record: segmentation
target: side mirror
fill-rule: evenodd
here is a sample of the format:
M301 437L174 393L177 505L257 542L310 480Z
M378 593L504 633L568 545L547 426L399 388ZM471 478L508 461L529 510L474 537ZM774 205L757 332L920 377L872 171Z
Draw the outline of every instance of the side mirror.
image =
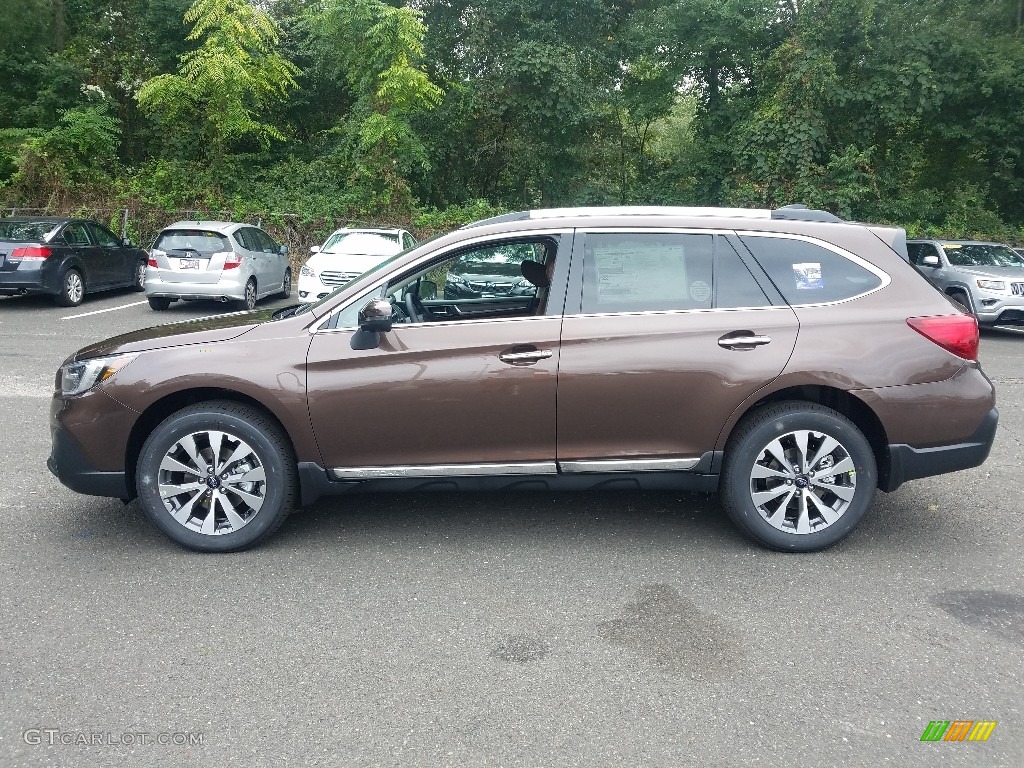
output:
M127 237L123 239L123 246L126 247L132 247L133 243L131 239Z
M359 311L358 316L359 329L351 336L350 345L353 350L364 350L377 348L380 344L380 333L390 331L392 327L392 306L388 300L378 298L370 301Z
M392 328L392 315L393 309L391 304L387 299L377 298L369 301L358 313L358 321L360 330L375 332L389 332Z
M287 245L281 245L279 248L279 253L282 255L287 255L289 250Z
M928 255L923 257L921 264L921 266L936 268L940 266L940 264L938 256L932 255Z
M318 253L321 249L320 246L311 246L310 248L310 252L314 254Z

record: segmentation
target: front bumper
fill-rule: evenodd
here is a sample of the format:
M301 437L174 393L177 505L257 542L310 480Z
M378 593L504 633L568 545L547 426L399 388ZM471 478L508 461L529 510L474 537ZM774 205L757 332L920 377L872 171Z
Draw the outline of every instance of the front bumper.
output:
M908 481L971 468L979 466L987 459L993 444L998 422L998 410L993 407L973 434L965 441L957 444L918 449L906 444L889 444L889 475L880 480L879 489L890 493Z
M977 319L981 325L1017 325L1024 324L1024 296L1014 295L1009 296L1004 293L999 293L980 291L973 297Z
M47 461L47 466L62 484L70 489L82 494L129 499L135 494L129 490L125 471L104 471L95 469L88 461L79 447L64 428L57 427L53 432L51 454Z
M301 303L309 303L317 301L335 290L337 286L325 286L318 277L309 277L304 275L300 275L298 283L298 298Z

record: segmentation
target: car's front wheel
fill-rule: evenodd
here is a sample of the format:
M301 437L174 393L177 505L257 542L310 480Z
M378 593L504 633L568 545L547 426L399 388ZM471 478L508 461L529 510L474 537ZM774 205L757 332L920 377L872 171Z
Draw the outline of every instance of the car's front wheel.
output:
M275 532L294 506L296 494L296 467L287 438L266 415L246 405L225 401L212 401L189 406L169 416L151 434L141 450L136 477L139 498L147 514L164 534L180 545L197 551L226 552L250 548Z
M877 468L872 448L860 430L840 413L820 405L806 402L783 402L763 407L746 418L737 428L728 445L721 482L722 502L729 517L743 532L764 545L777 550L807 552L831 546L850 533L863 517L872 502L877 482Z
M285 299L290 298L292 289L292 275L289 267L284 273L282 289L280 297Z
M163 311L168 309L171 303L171 299L160 297L149 297L148 300L151 309L158 311Z

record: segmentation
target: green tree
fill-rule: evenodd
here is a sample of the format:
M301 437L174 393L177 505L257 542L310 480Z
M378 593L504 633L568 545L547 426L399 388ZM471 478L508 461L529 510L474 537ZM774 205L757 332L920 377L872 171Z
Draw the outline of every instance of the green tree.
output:
M187 40L201 42L198 49L182 54L178 73L158 75L146 81L139 90L137 99L143 110L159 118L168 132L193 123L200 116L202 146L215 167L222 165L228 150L247 140L252 140L265 149L272 139L283 140L285 135L276 126L262 119L263 113L272 103L282 101L296 85L297 68L277 51L279 36L277 26L270 16L244 0L196 0L183 17L192 27Z

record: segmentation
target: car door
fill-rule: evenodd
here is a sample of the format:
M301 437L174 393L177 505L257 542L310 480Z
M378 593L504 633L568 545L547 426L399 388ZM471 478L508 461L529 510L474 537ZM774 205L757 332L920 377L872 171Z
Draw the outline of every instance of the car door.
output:
M104 227L94 222L86 222L85 224L94 242L101 251L101 258L108 268L108 283L112 285L129 285L134 282L135 270L134 250L123 246L122 240Z
M424 322L396 322L390 332L378 334L379 343L372 349L353 349L356 313L367 297L360 297L314 332L308 355L308 403L313 429L326 465L336 479L376 476L387 477L544 473L555 471L556 389L564 282L558 272L542 314L528 314L520 308L501 317L426 317ZM391 296L397 307L395 317L402 320L402 292L445 269L452 257L448 253L376 291ZM567 243L571 235L546 233L545 243Z
M255 230L258 236L263 249L266 265L263 287L270 292L278 292L282 289L286 262L286 257L281 254L279 245L264 230Z
M236 240L242 247L243 264L247 266L249 274L257 279L258 295L262 295L264 291L264 274L266 270L265 257L262 243L258 236L258 231L251 227L245 227L237 231Z
M929 280L941 288L945 288L947 281L943 265L945 261L945 256L940 249L934 243L907 243L908 255L912 264ZM923 259L928 256L935 256L938 260L938 265L925 264Z
M87 291L105 287L113 281L115 272L113 261L116 257L108 251L101 248L94 242L84 222L72 221L65 225L60 236L70 248L73 259L84 271L83 277Z
M599 230L578 235L572 263L573 277L563 325L558 388L557 453L560 470L568 472L694 468L704 456L709 463L724 424L741 402L781 373L794 348L798 325L795 313L777 294L767 294L725 234L695 231Z

